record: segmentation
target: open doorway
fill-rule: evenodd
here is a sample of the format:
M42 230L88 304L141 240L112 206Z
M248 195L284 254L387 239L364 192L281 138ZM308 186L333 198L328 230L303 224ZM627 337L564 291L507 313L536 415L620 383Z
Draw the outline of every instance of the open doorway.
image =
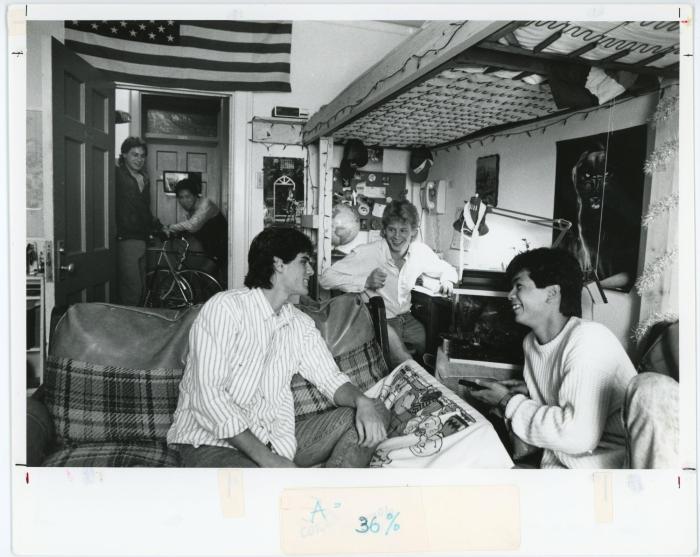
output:
M148 151L145 169L151 181L150 200L152 214L167 226L185 221L193 215L177 199L173 186L180 180L188 177L200 185L201 197L205 197L218 207L225 220L229 219L228 181L229 107L228 97L180 94L164 90L142 90L117 88L115 98L115 109L124 113L125 124L116 123L115 152L119 154L122 141L129 136L139 136L147 143ZM224 262L217 271L217 279L226 287L228 270ZM195 237L188 235L194 252L202 250L207 251ZM156 264L157 257L152 250L148 260L148 266L151 270ZM197 268L205 261L195 257L188 260L190 266ZM228 246L227 238L222 238L223 245Z

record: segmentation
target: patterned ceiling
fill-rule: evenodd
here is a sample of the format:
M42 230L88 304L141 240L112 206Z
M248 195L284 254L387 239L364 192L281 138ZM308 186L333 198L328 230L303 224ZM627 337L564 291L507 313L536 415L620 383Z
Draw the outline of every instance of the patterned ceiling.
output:
M359 138L367 145L378 145L405 148L418 145L436 145L449 142L486 128L508 122L525 121L550 115L558 110L554 102L548 85L543 83L535 84L511 80L513 72L499 72L484 75L485 67L462 67L445 71L402 94L334 133L334 139L340 142L350 138Z
M417 80L395 97L382 100L362 111L350 115L335 127L331 125L326 133L339 143L351 138L358 138L368 145L403 148L425 145L433 147L448 145L497 127L508 127L566 112L568 106L555 105L549 82L565 68L583 69L585 85L603 104L628 89L630 84L644 82L645 91L651 90L665 77L678 78L679 58L679 21L635 22L505 21L501 30L464 51L437 73ZM324 114L337 114L358 103L338 98L324 108ZM315 114L304 130L305 139L321 124ZM612 79L627 84L617 91ZM397 73L396 67L386 66L387 74ZM599 85L606 80L607 92Z

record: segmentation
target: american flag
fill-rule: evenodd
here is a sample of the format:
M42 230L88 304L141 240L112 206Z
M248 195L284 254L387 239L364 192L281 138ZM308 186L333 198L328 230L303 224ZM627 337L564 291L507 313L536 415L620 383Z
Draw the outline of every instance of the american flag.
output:
M288 22L198 21L151 20L80 21L65 21L65 45L95 67L105 72L110 80L121 83L186 89L226 91L242 90L251 91L291 91L289 80L292 24Z

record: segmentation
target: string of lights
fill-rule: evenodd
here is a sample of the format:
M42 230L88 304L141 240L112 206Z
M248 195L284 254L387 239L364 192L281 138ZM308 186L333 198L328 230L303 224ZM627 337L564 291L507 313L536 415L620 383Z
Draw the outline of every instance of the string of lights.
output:
M512 130L497 132L474 138L449 145L433 147L432 151L439 151L444 150L449 153L451 149L461 150L461 147L465 145L471 150L473 144L478 144L482 146L489 141L493 143L500 138L509 138L513 136L526 135L531 138L537 131L544 135L547 129L560 124L564 127L570 119L583 115L584 122L592 113L602 110L609 110L611 105L607 103L606 104L584 109L569 113L562 117L550 120L538 126L530 127L526 129L513 131ZM619 106L637 98L633 95L619 100L615 100L615 104ZM667 84L660 87L661 91L673 86L673 84Z
M455 36L464 25L466 25L467 21L448 24L455 28L445 43L439 47L429 49L421 54L413 54L407 58L401 66L392 73L387 75L375 82L369 90L361 97L355 101L340 108L326 120L318 123L305 131L307 134L315 132L318 128L325 126L337 119L341 113L354 108L360 105L376 90L385 82L391 79L397 75L405 72L408 65L414 60L416 60L416 69L420 69L421 63L424 58L431 54L437 54L447 48L451 43ZM443 32L442 37L447 33Z

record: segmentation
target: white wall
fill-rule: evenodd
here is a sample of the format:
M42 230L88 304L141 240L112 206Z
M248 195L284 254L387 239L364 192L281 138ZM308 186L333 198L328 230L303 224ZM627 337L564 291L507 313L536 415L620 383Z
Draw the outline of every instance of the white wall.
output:
M558 123L548 127L543 134L539 129L529 137L525 134L499 137L493 142L489 138L482 147L478 142L463 146L435 152L435 163L430 174L430 180L447 179L451 182L446 199L447 212L440 220L440 245L451 263L458 265L459 251L450 248L453 229L454 211L475 193L476 159L482 156L499 154L499 174L498 207L553 218L556 159L556 142L606 132L610 124L612 130L622 129L646 123L656 106L656 95L652 94L629 101L615 107L609 123L610 110L604 109L591 113L584 121L583 115L575 115L564 125ZM487 221L490 230L488 234L478 239L474 250L470 250L465 259L470 267L500 270L523 245L522 238L527 238L531 248L551 244L551 229L488 214Z
M254 93L253 111L256 116L269 117L273 106L279 105L306 108L311 115L332 99L359 76L380 60L416 30L407 27L370 21L361 22L321 21L295 21L292 26L291 75L291 93Z
M406 27L376 22L333 22L295 21L293 25L291 61L291 93L252 93L252 116L269 118L273 107L279 105L308 109L311 114L330 101L360 75L380 60L391 50L406 39L414 30ZM257 176L262 170L264 156L307 158L306 149L295 145L270 145L259 143L251 143L248 176L250 218L246 246L263 227L264 204L263 190ZM407 172L408 154L402 151L385 151L384 163L381 167L368 165L364 169L388 172ZM342 147L337 147L334 154L334 166L338 165L342 156Z

